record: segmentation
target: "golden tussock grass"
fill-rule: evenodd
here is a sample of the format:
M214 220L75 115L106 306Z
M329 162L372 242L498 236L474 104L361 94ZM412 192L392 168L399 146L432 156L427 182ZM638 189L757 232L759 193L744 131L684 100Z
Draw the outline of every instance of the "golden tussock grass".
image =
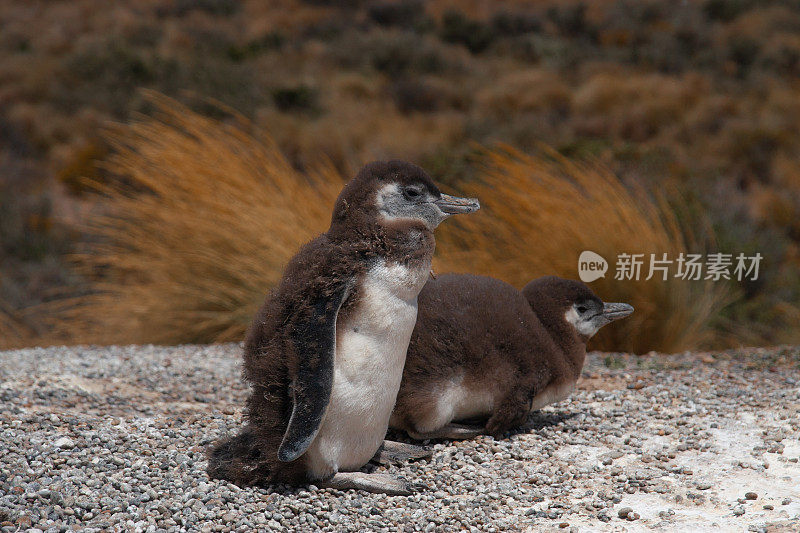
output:
M482 183L469 191L480 198L482 209L477 215L456 219L440 231L437 270L471 272L500 278L520 288L536 277L551 274L576 279L579 254L586 249L600 254L610 263L606 276L589 285L604 301L620 301L632 304L637 309L633 315L603 329L591 343L595 349L644 353L652 350L670 352L699 347L711 340L710 323L729 299L723 284L669 278L664 282L659 274L648 281L647 259L643 265L640 280L614 280L617 254L667 254L668 259L676 259L681 252L698 252L696 238L680 225L674 210L664 199L651 200L642 192L632 192L621 183L613 173L596 163L571 161L545 148L535 157L507 148L487 153L483 162Z
M268 136L251 133L245 120L230 124L203 117L168 98L150 95L157 112L126 127L116 128L110 139L116 153L107 162L108 170L124 179L116 185L93 184L105 196L103 213L93 217L84 229L93 243L75 258L80 270L96 278L94 294L62 302L58 329L66 338L83 343L172 343L240 340L268 289L279 280L284 266L299 246L327 228L333 203L343 183L338 173L324 164L302 174L296 171Z
M344 181L340 173L322 164L303 174L294 169L270 138L252 130L246 121L223 122L201 116L165 97L150 96L158 111L114 131L111 139L115 152L106 164L123 181L94 185L104 197L102 213L93 216L84 228L91 242L76 258L78 268L95 279L93 294L60 302L58 332L71 343L172 343L240 340L266 291L278 281L285 264L302 244L327 228L333 203ZM553 274L576 278L579 252L587 248L607 257L613 266L605 278L591 285L603 299L633 303L637 310L633 316L607 328L593 347L611 350L672 351L699 346L706 339L708 324L725 299L716 285L680 281L614 281L613 260L617 253L668 253L672 258L688 247L673 212L662 202L653 202L626 189L615 176L597 165L571 162L549 151L532 158L506 149L487 153L480 183L470 183L470 193L479 196L484 209L476 215L447 221L440 230L436 271L474 272L498 277L520 287L538 275Z
M4 308L2 302L0 302L0 350L14 349L33 344L34 340L32 332L23 323L14 312Z

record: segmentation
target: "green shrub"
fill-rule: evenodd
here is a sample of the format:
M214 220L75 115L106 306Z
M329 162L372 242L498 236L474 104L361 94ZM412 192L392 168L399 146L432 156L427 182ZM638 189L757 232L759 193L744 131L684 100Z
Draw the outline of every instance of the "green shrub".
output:
M460 12L455 10L449 10L443 15L441 23L440 35L444 41L464 45L471 53L476 54L481 52L487 49L497 37L492 28L488 25L478 21L470 19Z
M401 80L393 83L391 89L392 96L399 111L404 113L417 112L433 112L440 108L443 102L441 90L423 81L413 80Z
M395 26L408 29L414 29L424 27L428 19L425 14L425 8L424 3L420 0L395 0L385 1L381 0L369 4L367 8L368 17L373 21L382 26Z
M406 32L379 33L362 45L367 47L370 66L378 71L393 77L411 74L440 73L450 68L441 52L435 45L426 40L420 40L419 36Z
M725 22L729 22L733 20L749 9L755 4L754 0L708 0L703 7L704 12L707 17L712 20Z
M493 15L491 21L491 26L496 34L502 37L506 37L522 35L535 32L539 32L542 28L542 23L538 15L531 13L516 12L508 10L501 10Z
M285 44L286 40L285 36L279 32L275 31L269 33L258 39L252 40L242 45L231 45L227 47L226 54L233 61L238 62L246 60L272 50L278 50Z
M271 92L274 103L278 109L285 112L294 111L302 111L313 112L318 110L318 93L316 89L304 84L277 88Z

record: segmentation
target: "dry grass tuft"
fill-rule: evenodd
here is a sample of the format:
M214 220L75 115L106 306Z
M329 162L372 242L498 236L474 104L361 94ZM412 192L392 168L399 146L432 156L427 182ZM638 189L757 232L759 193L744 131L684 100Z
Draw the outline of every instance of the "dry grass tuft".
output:
M85 229L92 243L76 257L78 268L96 279L93 294L60 303L58 330L65 340L84 343L172 343L240 340L266 291L278 281L284 266L300 245L327 228L333 203L344 181L330 166L320 165L303 175L294 169L269 136L250 132L250 125L238 116L233 124L206 118L163 96L149 95L156 109L153 115L114 130L110 140L116 152L107 162L108 170L123 179L111 184L92 183L105 196L103 213L91 217Z
M104 197L102 213L92 216L85 229L91 242L76 258L79 269L96 280L92 294L59 302L57 333L67 342L98 343L176 343L239 340L267 290L277 282L286 263L301 244L327 228L334 200L345 180L329 166L319 165L306 174L296 171L270 138L256 132L241 117L230 123L206 118L163 96L149 96L157 111L113 132L111 138L114 154L107 162L108 171L122 179L109 183L91 183ZM637 313L603 332L594 345L597 349L638 351L673 351L696 347L707 341L708 325L726 300L720 285L679 281L614 281L613 264L617 253L667 253L672 257L690 248L673 211L662 200L655 203L626 189L613 174L599 166L572 162L547 150L535 158L506 149L487 153L481 183L469 191L480 198L484 209L479 214L450 221L441 228L437 270L477 272L497 277L521 287L532 278L549 273L576 278L578 253L589 248L610 260L612 271L592 286L603 299L633 303Z
M0 302L0 350L6 350L19 348L33 344L33 333L25 326L23 321L13 311L6 309L2 302Z
M725 284L671 279L663 282L659 276L647 282L646 260L641 281L616 281L614 267L618 253L668 254L673 260L681 252L698 252L696 239L680 226L674 210L662 199L651 201L642 192L631 192L609 171L597 164L573 162L545 148L536 158L506 148L486 154L482 183L469 191L481 199L482 210L476 215L455 220L441 230L437 271L473 272L500 278L520 287L538 276L550 274L576 279L578 256L584 249L597 252L609 261L609 270L605 276L590 285L603 300L628 302L636 308L634 315L604 329L591 344L596 349L642 353L652 351L672 352L702 346L710 340L710 324L728 300Z

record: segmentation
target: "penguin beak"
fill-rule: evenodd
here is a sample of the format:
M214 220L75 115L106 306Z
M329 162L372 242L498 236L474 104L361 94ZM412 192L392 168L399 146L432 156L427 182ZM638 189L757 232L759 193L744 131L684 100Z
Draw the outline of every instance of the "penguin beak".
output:
M440 198L434 202L443 212L450 215L453 214L461 214L474 212L481 208L478 200L474 198L465 198L457 197L445 194L441 194Z
M626 317L633 313L634 309L631 305L623 303L604 303L602 315L605 318L610 322L611 321Z

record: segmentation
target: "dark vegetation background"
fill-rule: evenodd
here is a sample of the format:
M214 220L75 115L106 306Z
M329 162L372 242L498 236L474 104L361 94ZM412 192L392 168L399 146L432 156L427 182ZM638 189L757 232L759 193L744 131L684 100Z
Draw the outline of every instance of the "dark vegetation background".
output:
M476 1L212 0L26 1L0 0L0 346L50 342L55 329L68 341L150 341L148 335L120 338L65 334L93 315L63 314L69 303L116 285L118 301L122 282L105 276L110 260L81 261L76 270L71 254L106 237L86 229L119 204L108 190L97 195L98 184L130 197L147 189L129 166L153 163L153 177L168 173L164 154L137 144L141 158L113 163L118 148L108 130L109 121L124 123L175 106L141 90L150 89L190 104L172 130L209 132L236 121L244 125L224 139L227 157L271 161L282 170L269 176L298 181L321 161L329 161L328 175L348 175L367 160L389 157L411 159L429 170L446 188L469 191L489 175L524 187L524 168L486 174L482 147L504 143L526 153L539 153L542 141L569 159L589 158L610 168L629 191L644 189L654 196L670 190L671 216L696 237L685 241L687 249L702 241L702 251L760 253L765 257L758 282L726 284L727 306L706 285L663 307L674 314L702 307L705 345L797 342L800 293L800 2L795 0L601 1ZM173 322L161 342L208 341L237 337L251 310L240 308L236 318L183 336ZM228 310L248 298L257 304L271 278L255 276L245 295L226 304ZM654 309L641 328L637 345L602 345L646 351L653 320L667 316ZM180 168L201 174L207 169L190 166L207 147L186 143ZM241 135L266 131L275 144L265 152ZM552 210L550 223L563 226L576 219L565 204ZM680 344L653 343L652 349L680 349L701 343L697 335ZM538 252L530 249L513 251L523 263ZM602 225L600 212L580 224ZM470 249L456 234L452 246ZM443 263L470 270L462 260ZM652 298L669 298L653 288Z

